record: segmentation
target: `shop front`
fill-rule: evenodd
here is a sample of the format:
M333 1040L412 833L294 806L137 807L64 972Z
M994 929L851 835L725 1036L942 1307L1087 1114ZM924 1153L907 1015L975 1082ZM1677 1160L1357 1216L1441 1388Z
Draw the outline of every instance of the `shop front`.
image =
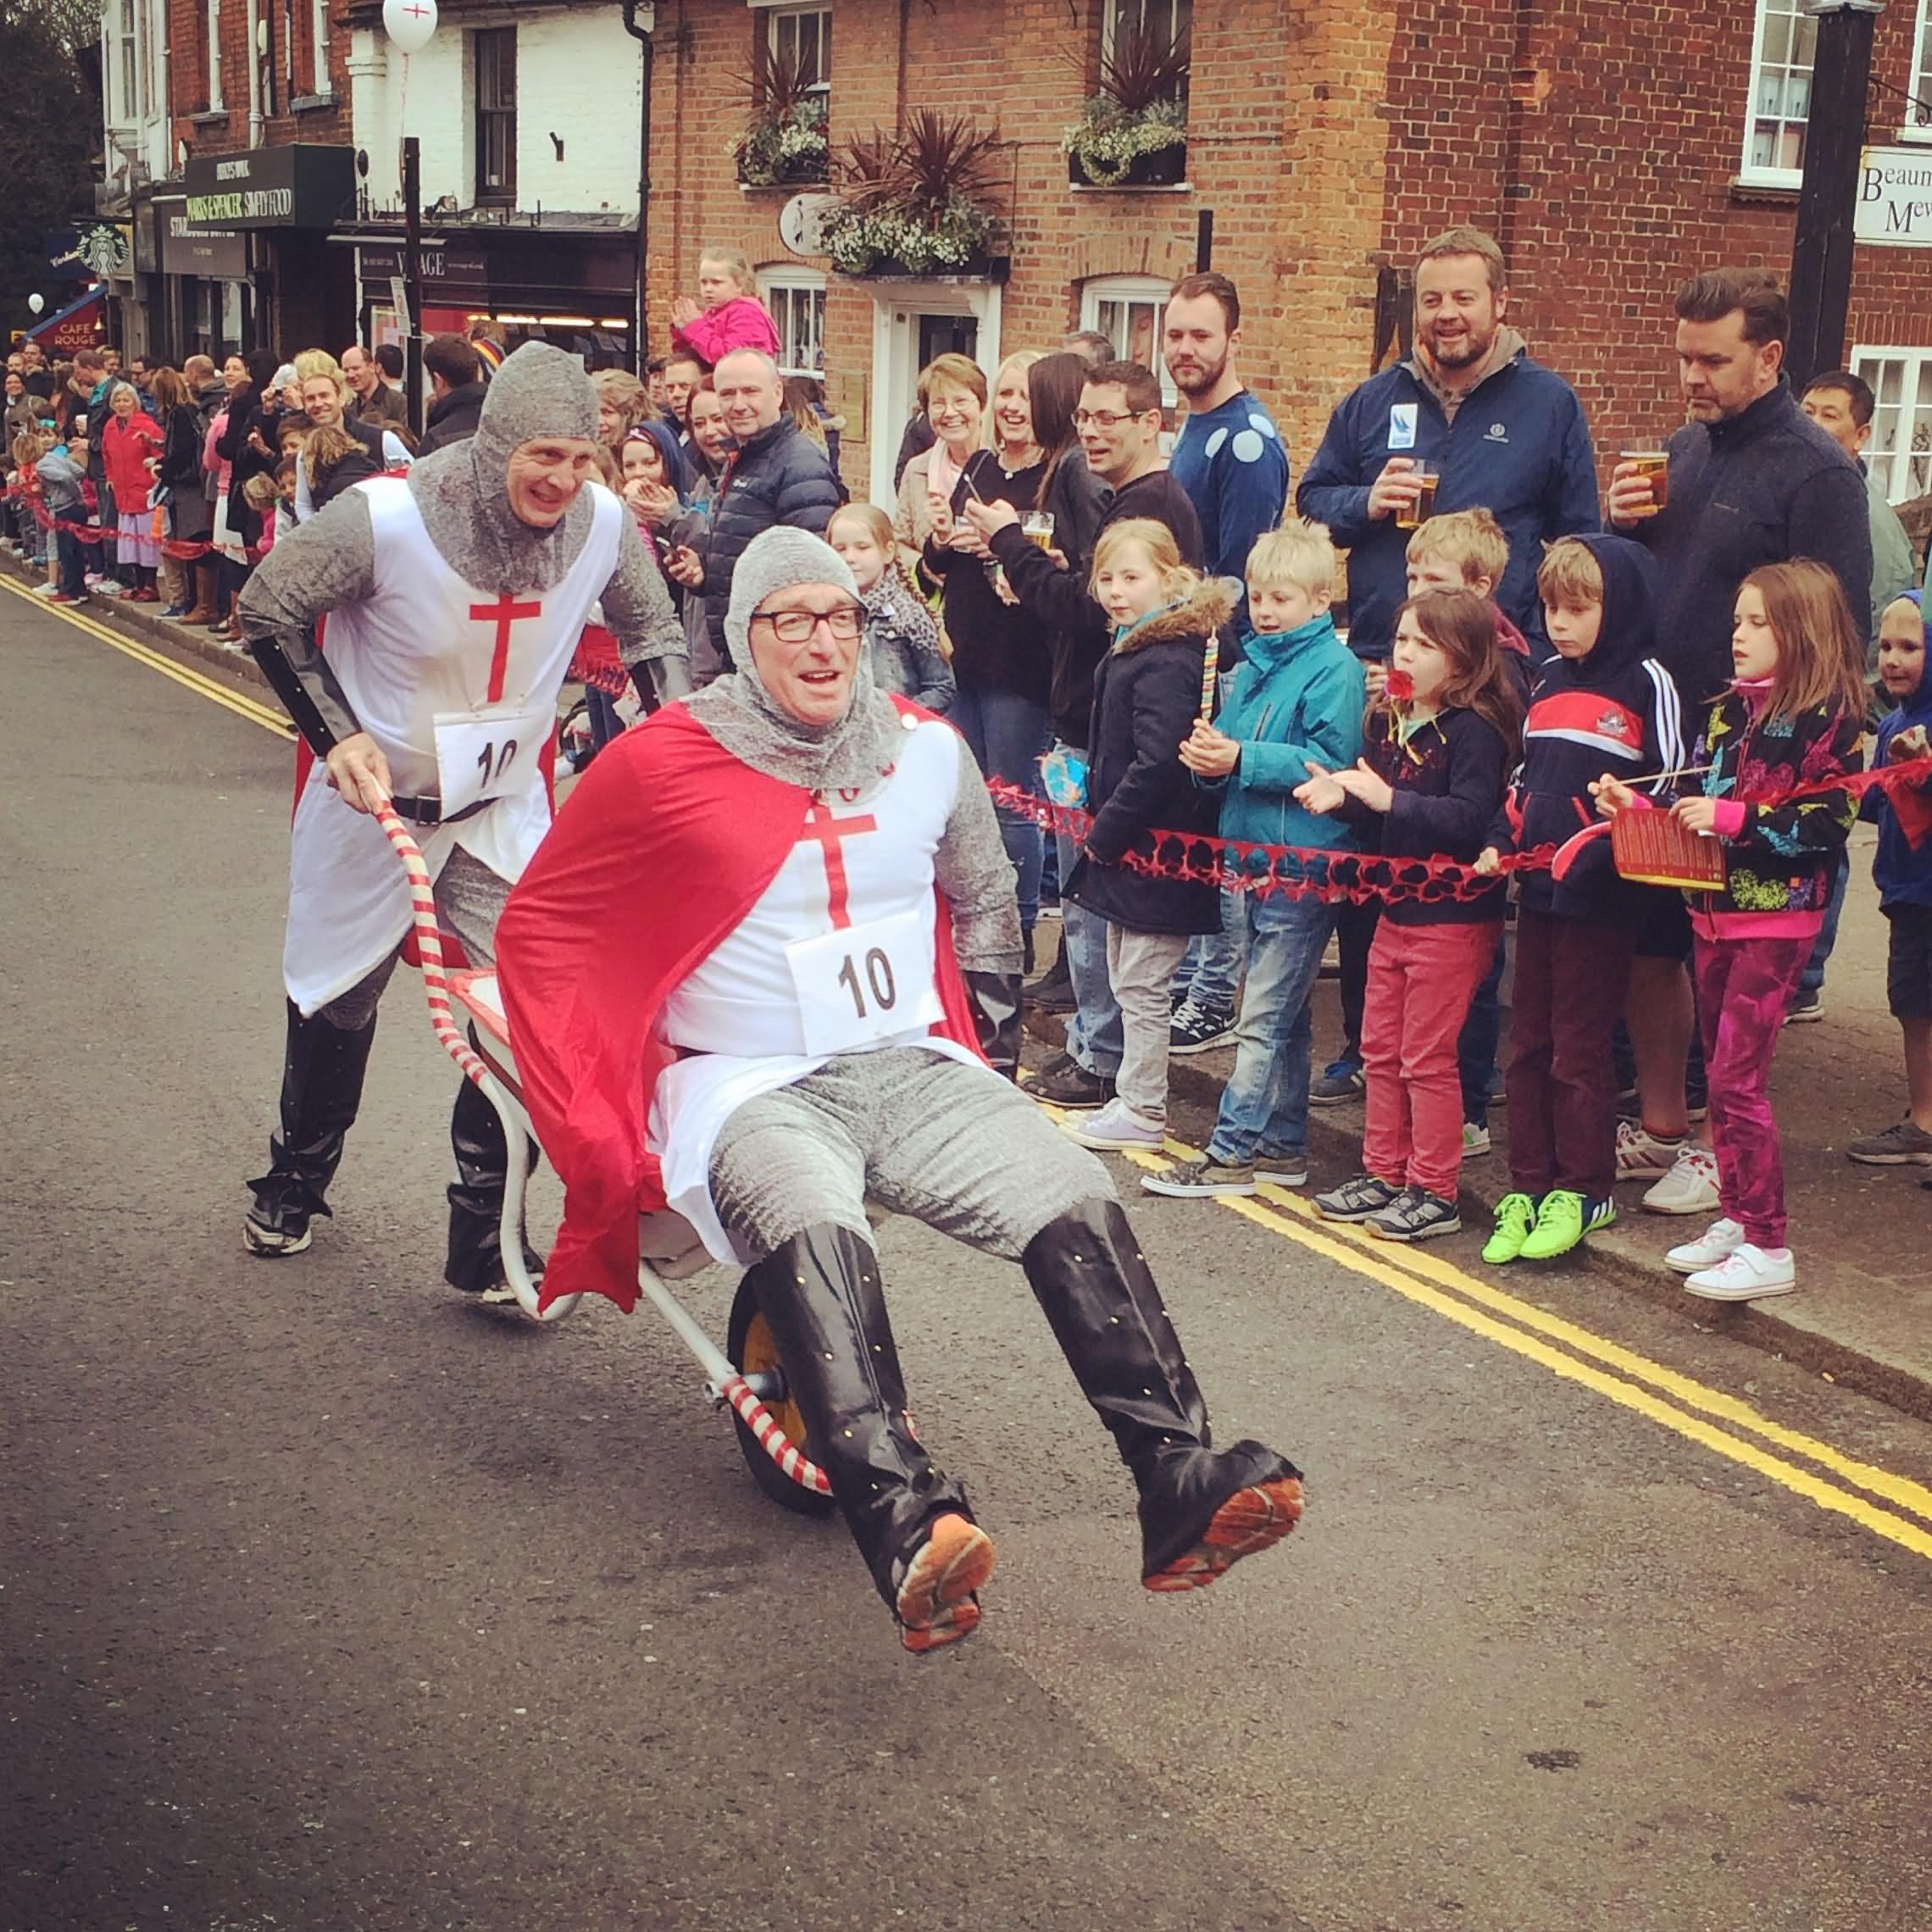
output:
M311 345L344 348L353 337L354 300L351 277L326 245L330 231L353 216L356 181L353 150L347 146L300 142L233 153L193 156L186 164L182 240L225 237L251 250L242 279L253 284L256 307L239 312L242 347L254 347L254 336L286 353ZM194 278L218 284L232 281L233 257L229 255L221 271ZM223 324L238 318L223 293ZM209 332L225 341L233 339L212 325Z
M185 195L156 198L154 207L163 289L164 338L178 362L194 353L208 354L218 361L252 346L255 311L247 236L241 233L198 233L190 228Z
M633 367L636 245L630 236L610 231L592 236L544 230L483 235L471 226L460 232L425 236L422 248L422 334L464 333L476 320L493 321L508 348L533 339L544 341L580 356L591 369ZM397 303L403 266L401 239L390 233L353 238L358 321L362 339L372 344L402 339Z

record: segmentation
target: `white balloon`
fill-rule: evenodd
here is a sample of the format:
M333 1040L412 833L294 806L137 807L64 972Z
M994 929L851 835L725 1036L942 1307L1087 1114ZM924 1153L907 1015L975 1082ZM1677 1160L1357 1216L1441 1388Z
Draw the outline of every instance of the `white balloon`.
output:
M44 308L44 298L37 292L28 295L28 305L31 313L36 315L40 314Z
M381 16L388 38L403 54L411 54L426 46L438 25L436 0L384 0Z

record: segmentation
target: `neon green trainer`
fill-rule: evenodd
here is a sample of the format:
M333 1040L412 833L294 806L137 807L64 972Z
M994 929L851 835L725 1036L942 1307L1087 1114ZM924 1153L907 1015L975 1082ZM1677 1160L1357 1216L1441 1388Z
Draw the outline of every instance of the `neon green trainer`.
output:
M1588 1235L1613 1224L1616 1219L1615 1204L1608 1200L1593 1200L1573 1191L1556 1190L1546 1196L1536 1214L1535 1225L1520 1247L1521 1258L1537 1260L1552 1258L1571 1251Z
M1526 1193L1513 1192L1504 1196L1495 1208L1493 1233L1481 1252L1481 1259L1486 1263L1497 1266L1517 1259L1536 1221L1536 1202Z

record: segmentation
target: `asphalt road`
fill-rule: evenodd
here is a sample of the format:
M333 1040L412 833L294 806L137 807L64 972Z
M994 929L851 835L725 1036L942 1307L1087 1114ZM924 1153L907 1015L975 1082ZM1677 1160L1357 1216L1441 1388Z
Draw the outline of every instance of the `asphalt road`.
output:
M1272 1928L1864 1932L1932 1923L1932 1430L1652 1310L1582 1272L1484 1279L1463 1243L1396 1257L1317 1235L1295 1207L1148 1202L1135 1213L1222 1429L1274 1440L1308 1471L1311 1510L1291 1541L1196 1599L1158 1599L1138 1589L1129 1485L1059 1362L1018 1272L893 1222L883 1248L924 1438L966 1478L1001 1555L980 1635L927 1660L904 1654L837 1524L802 1522L762 1500L669 1331L601 1307L541 1333L477 1313L439 1285L445 1119L453 1080L406 974L390 991L364 1113L313 1252L272 1265L242 1252L242 1177L258 1171L280 1068L279 956L290 751L285 741L9 591L0 594L0 1926L8 1932L657 1928ZM720 1335L732 1283L713 1272L689 1302Z

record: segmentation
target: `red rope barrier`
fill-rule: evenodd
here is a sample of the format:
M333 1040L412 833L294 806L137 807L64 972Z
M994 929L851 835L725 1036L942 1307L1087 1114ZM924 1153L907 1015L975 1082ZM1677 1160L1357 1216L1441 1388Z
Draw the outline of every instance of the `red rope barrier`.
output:
M58 518L45 508L42 499L17 486L2 491L7 500L24 504L42 530L63 532L76 536L83 544L103 546L121 541L124 534L119 529ZM218 547L208 541L150 537L162 553L176 561L194 561L218 552ZM250 563L258 562L265 552L250 547L244 552Z

